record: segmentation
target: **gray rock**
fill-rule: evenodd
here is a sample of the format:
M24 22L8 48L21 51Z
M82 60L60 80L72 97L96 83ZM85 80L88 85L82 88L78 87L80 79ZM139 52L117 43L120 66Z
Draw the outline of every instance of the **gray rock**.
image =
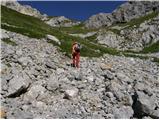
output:
M54 92L55 90L59 88L59 84L57 76L55 74L51 74L49 79L47 81L47 87L45 87L49 90Z
M152 96L150 97L142 92L137 91L137 102L135 104L134 109L136 110L134 110L137 115L140 116L148 115L148 116L152 115L153 112L155 108L155 98L156 100L155 96Z
M127 76L123 73L120 73L120 72L116 74L117 78L121 81L124 82L122 81L127 82L131 82L132 80Z
M23 66L27 66L28 63L32 61L31 60L29 57L22 57L18 59L18 62Z
M46 17L48 16L44 14L43 16L37 9L30 7L32 6L26 5L22 5L20 4L16 1L2 1L2 5L17 11L23 14L29 15L32 16L39 18L43 20L48 19Z
M63 16L56 16L58 17L53 17L46 21L45 22L50 25L54 27L62 27L60 26L67 27L71 27L75 25L78 25L82 22L77 21L73 21Z
M99 28L105 26L110 26L114 23L119 22L127 22L131 20L132 19L137 18L141 16L143 16L147 14L149 13L147 12L154 10L152 9L158 10L158 6L157 1L153 2L145 1L138 2L140 1L130 1L128 2L127 2L123 4L116 9L111 13L100 13L96 15L91 16L86 22L85 20L85 26L88 28Z
M16 108L17 109L12 110L11 112L7 113L7 118L18 119L33 119L33 113L32 113L28 111L24 111Z
M111 72L108 70L107 70L103 72L103 75L105 79L113 80L115 75L115 74Z
M107 96L110 98L113 98L114 96L112 92L107 92L106 95Z
M2 29L1 30L1 39L3 39L10 38L8 34L6 33L8 32Z
M24 100L27 101L32 102L38 98L36 97L43 95L45 93L46 89L40 85L33 85L26 94L25 93Z
M13 79L9 81L9 83L8 96L11 97L19 96L23 92L27 90L31 82L28 76L24 73L19 73L19 75L15 75Z
M79 91L77 88L70 88L72 89L68 89L65 91L64 98L71 99L77 96Z
M57 67L56 72L58 75L64 73L64 69L62 68L58 68Z
M56 68L56 66L53 62L47 61L45 65L49 68L50 68L55 70Z
M155 119L159 119L159 108L158 110L154 110L152 114L150 116Z
M59 45L61 45L61 44L60 40L55 37L56 36L50 35L46 35L47 40L50 41L50 40L53 41Z
M134 113L131 107L129 106L122 106L119 108L113 108L113 114L115 119L131 119L129 118L133 117L133 113Z

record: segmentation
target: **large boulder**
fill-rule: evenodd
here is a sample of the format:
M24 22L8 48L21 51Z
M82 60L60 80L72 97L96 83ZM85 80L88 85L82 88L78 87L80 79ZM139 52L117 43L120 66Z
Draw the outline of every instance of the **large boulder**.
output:
M155 97L157 96L151 95L153 96L149 96L142 92L137 91L136 94L137 92L137 100L134 106L134 110L136 115L141 118L141 117L145 116L149 116L156 117L156 110L155 112L156 107L155 103L157 98Z
M119 108L113 108L113 112L115 120L116 119L131 119L129 118L133 117L134 112L132 108L133 107L127 106L123 106Z
M108 13L99 13L99 14L91 16L86 22L85 20L85 26L88 28L98 28L104 26L108 26L112 25L112 24L114 20L112 15Z
M54 36L50 35L46 35L46 37L48 41L52 41L58 44L59 45L61 45L61 42L58 40L60 39L58 39Z
M10 80L8 86L9 84L8 95L10 97L16 97L20 95L24 92L27 91L28 88L31 82L28 76L24 73L20 73L16 75L15 75L13 79Z
M36 84L38 85L33 85L25 95L24 98L25 101L32 102L36 100L37 98L38 97L44 94L46 90L44 87L39 84L40 85Z

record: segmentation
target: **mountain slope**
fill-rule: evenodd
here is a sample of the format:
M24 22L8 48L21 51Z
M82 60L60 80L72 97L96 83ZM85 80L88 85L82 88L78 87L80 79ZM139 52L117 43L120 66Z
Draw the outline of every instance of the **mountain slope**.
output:
M117 54L117 52L116 50L103 47L102 46L93 44L78 37L74 37L69 35L65 32L64 32L62 27L62 31L60 31L58 30L60 29L54 28L46 24L42 21L36 18L29 16L24 15L19 13L4 6L2 6L2 28L10 31L17 32L30 37L37 38L43 38L48 34L54 35L55 36L61 41L62 45L60 46L62 49L62 51L67 52L65 53L70 54L71 51L70 50L72 44L75 40L79 42L83 45L83 47L81 51L81 55L84 56L91 56L89 57L96 56L100 56L105 52L107 52L113 54ZM100 50L100 52L96 51L99 50ZM89 54L92 53L94 54Z

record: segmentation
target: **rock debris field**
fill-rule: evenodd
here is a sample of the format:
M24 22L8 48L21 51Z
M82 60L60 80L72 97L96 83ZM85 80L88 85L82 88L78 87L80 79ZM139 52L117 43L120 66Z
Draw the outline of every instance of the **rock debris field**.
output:
M53 118L83 118L106 119L113 118L111 119L122 118L159 118L159 97L158 64L149 60L144 60L137 58L118 56L114 56L106 54L102 57L98 58L94 58L80 57L80 68L77 69L70 66L71 60L62 53L59 48L47 42L46 38L40 39L34 39L12 32L2 30L2 37L12 41L17 44L15 45L6 44L3 40L1 43L1 101L2 108L1 109L5 111L5 118Z

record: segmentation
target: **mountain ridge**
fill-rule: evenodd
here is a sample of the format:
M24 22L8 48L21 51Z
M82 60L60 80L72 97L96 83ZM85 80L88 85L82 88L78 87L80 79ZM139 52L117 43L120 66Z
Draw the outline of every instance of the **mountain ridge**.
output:
M158 10L158 2L156 1L151 1L153 2L147 1L148 2L143 1L139 1L137 5L137 2L135 1L136 2L132 1L128 1L130 2L127 2L121 5L111 13L102 13L95 15L94 15L89 18L90 19L85 21L85 26L88 28L99 28L103 26L109 26L115 24L113 23L121 22L119 23L123 22L127 22L135 18L146 15L148 11L154 10L152 11ZM132 12L129 12L130 11Z

